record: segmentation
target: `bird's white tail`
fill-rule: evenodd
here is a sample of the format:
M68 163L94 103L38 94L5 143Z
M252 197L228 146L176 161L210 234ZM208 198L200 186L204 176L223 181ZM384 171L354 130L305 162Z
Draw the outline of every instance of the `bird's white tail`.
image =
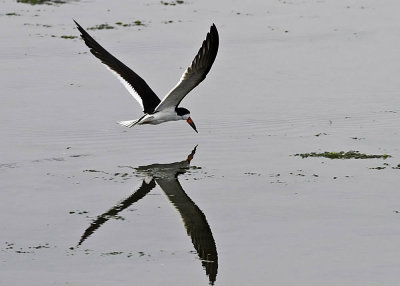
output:
M122 121L116 122L119 124L126 127L130 128L137 124L139 121L139 119L137 119L135 120Z

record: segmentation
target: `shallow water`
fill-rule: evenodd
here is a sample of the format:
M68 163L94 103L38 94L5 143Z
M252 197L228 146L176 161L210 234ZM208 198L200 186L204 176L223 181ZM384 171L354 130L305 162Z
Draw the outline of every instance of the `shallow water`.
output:
M400 214L398 183L400 156L398 76L400 70L398 4L395 0L380 6L376 1L265 2L207 1L168 5L159 2L103 1L75 1L54 5L32 5L2 0L0 15L1 59L0 82L2 97L0 108L0 228L0 272L3 285L259 285L269 284L280 285L386 285L398 283L398 245ZM60 38L64 36L78 36L72 18L86 28L108 23L116 29L88 31L107 49L140 74L161 98L174 85L197 51L211 23L215 22L220 34L220 50L209 76L181 104L191 110L199 135L183 122L126 129L117 125L117 121L138 118L141 113L138 105L114 76L95 59L81 40ZM390 154L392 158L361 160L302 159L293 155L299 153L350 150L371 154ZM131 23L141 20L146 26L119 27L116 22ZM196 151L189 165L185 161L196 145Z

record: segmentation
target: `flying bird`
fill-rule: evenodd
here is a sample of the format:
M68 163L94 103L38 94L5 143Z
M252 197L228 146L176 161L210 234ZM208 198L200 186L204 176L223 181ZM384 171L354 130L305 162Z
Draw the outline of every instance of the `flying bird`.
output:
M136 125L150 124L154 125L170 121L185 120L197 132L196 126L190 116L190 112L187 108L177 107L187 94L205 79L215 60L218 51L219 43L219 36L215 23L211 26L209 31L198 52L191 64L185 71L178 82L161 101L158 97L144 80L132 70L112 55L97 42L74 20L85 44L89 47L92 54L96 57L112 71L114 72L133 97L137 100L143 109L144 115L138 119L118 122L119 124L130 128Z

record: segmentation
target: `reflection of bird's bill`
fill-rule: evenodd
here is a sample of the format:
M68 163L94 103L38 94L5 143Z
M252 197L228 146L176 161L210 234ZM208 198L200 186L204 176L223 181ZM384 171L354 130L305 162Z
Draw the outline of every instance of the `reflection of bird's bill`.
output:
M187 119L187 123L198 133L198 132L194 123L192 119L190 117Z
M143 179L141 186L130 196L119 203L106 212L96 218L86 230L79 241L78 246L80 245L90 236L106 222L111 218L115 217L122 211L146 196L157 184L165 194L171 203L181 216L185 228L199 257L209 279L210 284L213 285L216 279L218 268L218 256L215 242L210 227L204 214L201 210L190 198L183 189L178 179L179 175L185 173L196 152L197 144L192 151L184 161L167 164L155 164L136 168L137 172L146 175Z
M196 145L192 151L191 154L189 154L186 160L186 161L189 165L194 156L196 152L197 146L199 145Z
M154 178L157 177L175 178L177 174L182 174L189 165L191 160L192 160L197 148L197 144L189 155L185 161L178 162L167 164L156 164L135 168L137 172L145 175L145 176L141 185L133 194L116 205L95 219L85 231L78 243L78 247L80 245L99 228L106 222L111 218L116 216L122 211L138 201L147 195L156 185Z

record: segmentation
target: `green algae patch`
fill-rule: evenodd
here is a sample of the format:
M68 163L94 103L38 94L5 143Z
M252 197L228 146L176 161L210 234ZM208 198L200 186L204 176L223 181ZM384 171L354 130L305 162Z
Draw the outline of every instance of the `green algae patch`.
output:
M184 4L184 1L180 0L176 0L178 1L165 2L167 1L160 1L161 4L167 6L173 6L181 4Z
M66 39L76 39L77 37L78 36L67 35L63 35L59 38Z
M95 25L97 26L86 28L89 30L97 30L110 29L114 29L114 26L108 25L110 24L104 23L106 24Z
M115 23L116 25L124 27L140 26L145 26L145 25L142 21L138 20L135 21L131 23L124 23L120 21Z
M339 152L328 152L316 153L318 152L304 153L294 154L294 156L298 156L304 159L304 158L313 157L322 157L332 159L386 159L392 156L385 154L369 154L361 153L358 151L350 151L346 152L342 151Z

